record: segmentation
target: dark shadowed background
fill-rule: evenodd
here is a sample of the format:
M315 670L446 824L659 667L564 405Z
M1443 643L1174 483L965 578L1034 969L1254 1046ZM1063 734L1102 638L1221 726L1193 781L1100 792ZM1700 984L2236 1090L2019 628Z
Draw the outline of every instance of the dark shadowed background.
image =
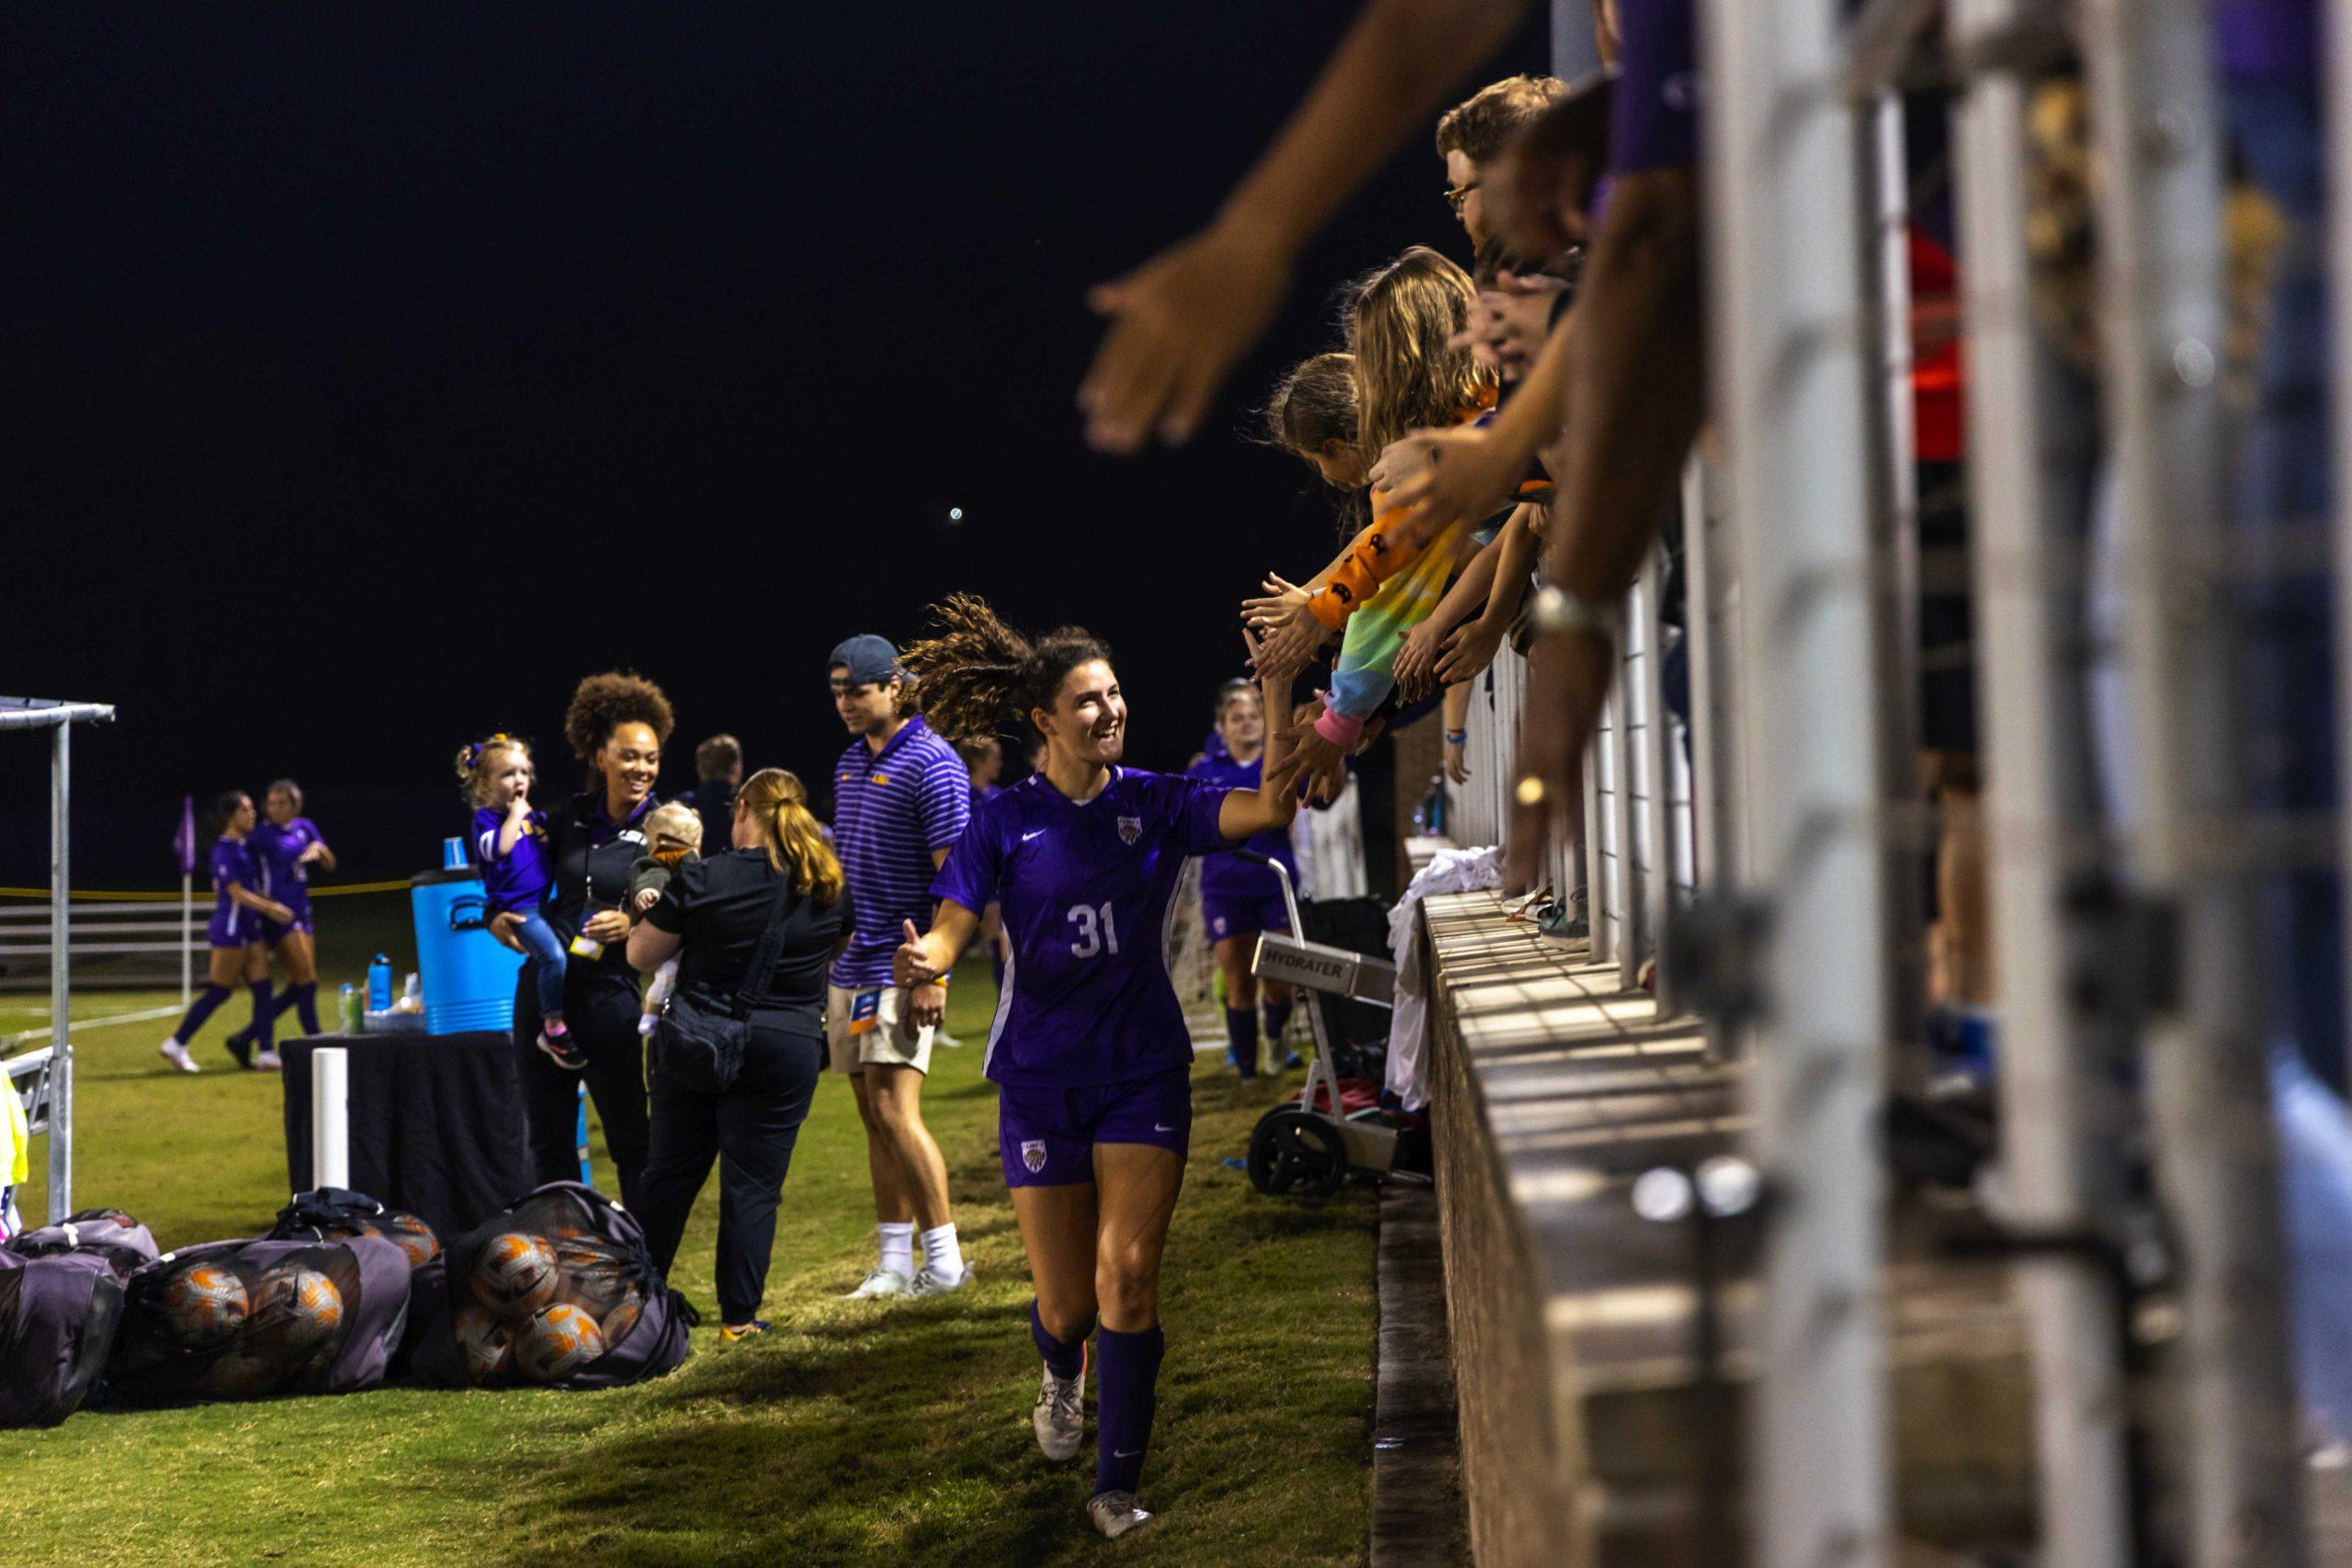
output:
M572 680L619 664L662 682L680 718L662 788L690 784L693 741L731 728L751 756L820 778L844 740L825 694L824 653L853 630L910 636L922 605L955 588L982 592L1021 625L1078 619L1113 639L1133 707L1132 761L1180 768L1204 731L1211 687L1239 663L1235 603L1265 569L1308 572L1329 552L1335 513L1297 464L1236 438L1282 367L1329 341L1335 282L1417 241L1468 259L1424 141L1310 254L1290 310L1192 450L1115 463L1084 450L1071 397L1099 335L1082 292L1198 224L1279 122L1353 11L1353 0L967 7L899 2L854 6L23 8L11 15L0 60L0 189L12 239L0 336L10 407L0 453L0 692L114 701L121 721L77 737L76 885L166 886L179 798L296 775L353 878L406 874L462 824L447 760L465 739L503 727L537 739L544 779L577 778L558 730ZM43 877L47 754L37 738L0 736L0 884ZM1493 73L1543 66L1533 28Z

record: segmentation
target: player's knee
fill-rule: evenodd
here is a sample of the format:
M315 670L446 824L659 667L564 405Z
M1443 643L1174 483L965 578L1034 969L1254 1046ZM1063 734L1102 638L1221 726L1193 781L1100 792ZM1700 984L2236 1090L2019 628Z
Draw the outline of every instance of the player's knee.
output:
M1118 1325L1148 1324L1156 1314L1158 1260L1144 1256L1140 1247L1098 1258L1096 1292L1103 1320Z

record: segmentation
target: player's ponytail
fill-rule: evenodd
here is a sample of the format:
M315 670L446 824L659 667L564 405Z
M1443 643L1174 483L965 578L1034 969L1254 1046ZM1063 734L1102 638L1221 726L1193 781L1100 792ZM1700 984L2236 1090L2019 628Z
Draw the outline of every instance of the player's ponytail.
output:
M770 863L777 871L790 874L810 897L820 903L832 903L842 896L844 881L842 868L822 829L808 808L807 791L797 776L786 769L767 768L753 773L738 790L738 807L749 812L760 829Z
M984 601L972 594L954 594L929 612L933 634L901 651L899 662L922 684L927 724L952 741L997 735L1009 710L1025 722L1032 709L1051 708L1064 679L1073 668L1092 660L1112 659L1108 643L1078 626L1062 626L1032 642L1005 624Z

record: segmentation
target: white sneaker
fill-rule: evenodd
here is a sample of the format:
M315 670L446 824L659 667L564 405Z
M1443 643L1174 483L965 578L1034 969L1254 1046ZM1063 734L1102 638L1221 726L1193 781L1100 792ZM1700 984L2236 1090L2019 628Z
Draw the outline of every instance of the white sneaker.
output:
M974 1282L976 1271L968 1263L954 1280L945 1280L927 1266L921 1268L905 1293L917 1297L933 1296L966 1288Z
M877 1265L858 1287L840 1299L849 1300L889 1298L908 1294L912 1285L907 1277L894 1269Z
M1114 1490L1099 1494L1091 1498L1086 1506L1090 1521L1105 1538L1114 1540L1145 1524L1156 1516L1140 1508L1133 1493Z
M274 1049L257 1053L254 1059L254 1066L257 1070L271 1071L281 1071L283 1066L281 1057Z
M175 1038L167 1038L159 1047L159 1054L167 1061L183 1072L192 1074L199 1072L201 1067L191 1056L184 1044Z
M949 1033L943 1026L934 1031L934 1043L937 1046L949 1049L959 1049L963 1047L964 1042Z
M1059 1463L1074 1458L1082 1443L1084 1366L1079 1375L1067 1381L1057 1378L1047 1366L1043 1368L1040 1393L1033 1412L1033 1425L1040 1450L1047 1459Z

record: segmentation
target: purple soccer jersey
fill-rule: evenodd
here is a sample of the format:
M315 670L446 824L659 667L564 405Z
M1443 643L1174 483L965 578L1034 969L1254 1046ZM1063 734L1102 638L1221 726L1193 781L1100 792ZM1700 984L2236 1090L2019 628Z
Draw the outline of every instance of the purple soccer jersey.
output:
M996 900L1013 947L983 1070L1001 1086L1077 1088L1133 1081L1191 1066L1193 1045L1165 964L1171 897L1188 856L1225 847L1216 823L1227 789L1205 782L1118 768L1106 786L1085 805L1075 804L1038 774L988 801L940 870L933 892L977 913Z
M1645 170L1695 166L1699 156L1697 116L1700 96L1691 0L1620 0L1620 69L1612 101L1611 174L1624 175Z
M1204 855L1200 884L1204 897L1242 901L1270 898L1280 901L1280 885L1274 871L1242 859L1228 846ZM1238 762L1227 754L1211 754L1188 769L1185 777L1228 790L1259 788L1261 777L1261 761ZM1296 860L1288 834L1277 829L1254 835L1241 847L1278 861L1296 875Z
M260 927L259 912L233 901L229 891L232 885L243 886L249 891L257 891L254 857L247 843L223 835L210 850L209 867L217 904L208 924L208 943L213 947L242 947L258 939Z
M506 813L502 808L480 807L474 814L469 849L483 877L485 902L493 912L526 913L540 907L554 878L548 857L545 811L535 809L527 814L525 829L503 855L496 847Z
M311 845L322 841L322 835L308 817L297 817L283 828L265 817L249 836L248 846L258 884L256 890L287 905L298 917L297 929L308 929L302 919L309 910L308 866L300 859Z

